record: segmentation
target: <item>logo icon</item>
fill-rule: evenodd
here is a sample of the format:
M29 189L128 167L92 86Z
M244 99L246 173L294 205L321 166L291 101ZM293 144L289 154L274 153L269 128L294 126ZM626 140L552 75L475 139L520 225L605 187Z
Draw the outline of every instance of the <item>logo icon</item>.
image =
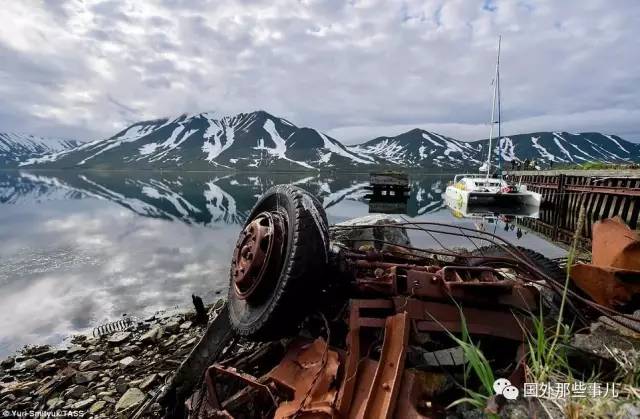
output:
M511 400L516 400L519 394L519 390L514 386L511 383L508 379L503 378L499 378L493 383L493 388L496 394L503 395L506 399Z

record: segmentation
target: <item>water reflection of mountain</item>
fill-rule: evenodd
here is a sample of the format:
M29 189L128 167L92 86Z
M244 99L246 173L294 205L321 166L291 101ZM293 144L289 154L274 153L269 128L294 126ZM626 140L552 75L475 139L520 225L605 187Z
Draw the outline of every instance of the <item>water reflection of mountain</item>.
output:
M258 197L271 186L283 183L290 183L299 185L319 197L325 208L329 208L345 200L364 201L367 193L368 178L367 174L357 175L316 175L275 173L271 174L239 173L155 172L74 172L69 171L47 172L21 172L0 172L0 204L17 204L58 199L81 199L91 197L115 202L143 216L182 221L191 224L243 223ZM421 215L441 209L444 205L440 194L447 180L437 176L412 177L410 195L406 212L411 216Z

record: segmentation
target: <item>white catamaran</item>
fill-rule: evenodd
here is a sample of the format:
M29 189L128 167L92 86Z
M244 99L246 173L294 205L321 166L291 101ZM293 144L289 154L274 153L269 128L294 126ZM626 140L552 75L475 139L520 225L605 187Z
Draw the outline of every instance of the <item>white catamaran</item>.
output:
M501 36L499 39L493 93L489 140L489 148L487 161L480 168L480 172L486 171L486 173L470 174L460 174L455 176L453 183L448 186L445 193L448 200L453 200L466 206L476 204L480 205L513 206L530 206L539 207L541 202L541 194L527 190L526 185L508 183L502 178L500 159L501 120L500 97L500 74L499 69ZM493 139L494 124L498 124L498 156L499 162L496 174L491 174ZM497 121L494 120L497 104Z

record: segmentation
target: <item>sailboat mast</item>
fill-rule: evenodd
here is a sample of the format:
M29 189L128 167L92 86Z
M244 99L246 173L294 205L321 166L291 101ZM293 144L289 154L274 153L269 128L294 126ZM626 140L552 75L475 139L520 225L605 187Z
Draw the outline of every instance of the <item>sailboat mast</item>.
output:
M500 55L501 34L499 40L497 60L496 73L497 95L498 129L498 135L497 139L498 145L498 172L501 179L502 177L502 164L501 141L501 102L500 79L499 63Z
M495 121L496 99L498 91L499 64L499 60L501 40L501 35L499 38L496 66L495 76L493 84L494 88L493 90L492 105L490 124L489 147L487 165L487 180L490 176L491 170L491 158L493 143L493 130Z

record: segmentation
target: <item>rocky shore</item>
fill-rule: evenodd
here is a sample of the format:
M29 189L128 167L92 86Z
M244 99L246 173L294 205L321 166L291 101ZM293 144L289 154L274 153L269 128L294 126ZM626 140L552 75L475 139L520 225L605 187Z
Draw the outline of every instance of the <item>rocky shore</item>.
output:
M206 327L206 322L199 319L194 311L160 312L144 320L132 322L122 330L98 336L78 335L71 337L69 346L60 348L49 346L27 346L16 354L0 361L0 415L7 417L37 417L49 412L57 412L58 416L115 418L120 417L156 417L160 415L160 407L155 401L161 388L199 340ZM214 316L218 305L212 305L208 311Z

